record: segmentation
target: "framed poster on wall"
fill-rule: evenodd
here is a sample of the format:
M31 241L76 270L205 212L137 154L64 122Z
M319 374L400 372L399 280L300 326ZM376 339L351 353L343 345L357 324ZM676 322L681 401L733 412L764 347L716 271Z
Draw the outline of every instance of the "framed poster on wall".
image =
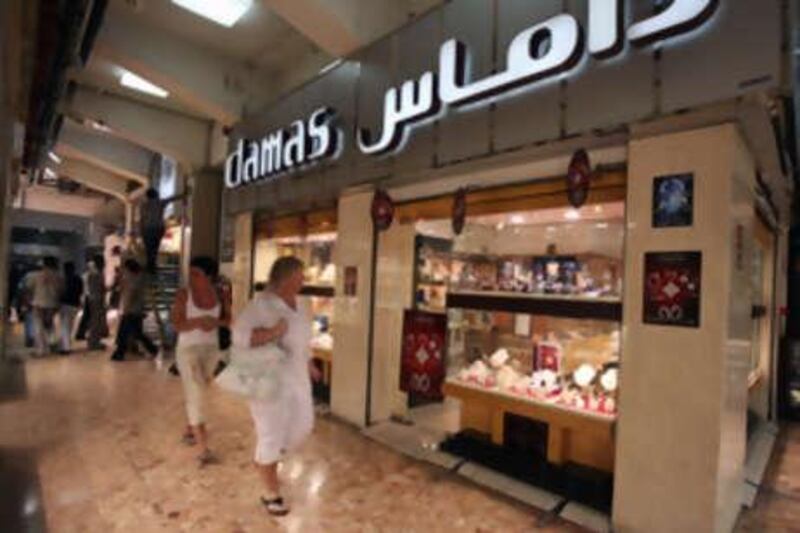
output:
M700 306L702 263L702 253L695 251L685 251L683 252L651 252L645 254L645 276L643 302L643 321L647 324L696 328L700 326Z
M693 222L694 187L694 175L689 173L674 175L669 175L656 177L653 182L652 217L652 227L657 228L680 227L692 226Z
M401 390L415 396L431 400L441 400L443 397L441 388L445 377L445 365L444 358L447 327L447 320L446 315L418 310L406 310L404 314L403 327L403 339L401 361Z

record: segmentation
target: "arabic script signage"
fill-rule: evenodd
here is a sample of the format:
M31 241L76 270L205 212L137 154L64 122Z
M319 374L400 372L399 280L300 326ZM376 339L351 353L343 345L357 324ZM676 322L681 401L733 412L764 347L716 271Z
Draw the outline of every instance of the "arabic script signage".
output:
M429 71L422 74L418 80L407 80L398 88L389 88L384 97L382 132L377 137L367 128L359 129L357 141L360 151L365 154L377 155L398 149L408 135L408 126L436 115L444 106L455 107L486 100L516 88L549 78L572 69L578 62L584 51L585 41L583 29L575 17L567 13L558 15L524 30L512 40L506 52L506 70L480 79L474 79L471 69L472 62L467 46L456 39L449 39L439 49L438 76ZM588 35L588 51L596 59L607 59L622 52L624 35L634 45L646 45L696 28L712 15L719 0L676 0L666 9L651 17L633 24L624 33L623 24L623 2L616 0L589 0Z
M674 0L655 14L624 27L625 2L621 0L588 0L588 18L585 30L573 14L563 13L527 28L513 38L505 52L505 70L477 79L472 69L473 62L468 46L456 39L449 39L439 47L437 71L425 71L416 79L405 80L399 87L392 87L384 94L382 123L379 134L368 127L357 127L355 143L362 154L373 156L399 151L410 134L410 127L441 116L447 109L486 103L515 89L529 87L574 69L586 52L596 60L604 61L622 54L626 40L635 46L643 46L662 41L698 28L717 11L719 0ZM305 120L297 120L288 127L271 132L259 140L240 140L225 162L225 183L229 189L270 178L310 163L332 157L338 149L339 131L333 125L334 111L324 106L316 110Z

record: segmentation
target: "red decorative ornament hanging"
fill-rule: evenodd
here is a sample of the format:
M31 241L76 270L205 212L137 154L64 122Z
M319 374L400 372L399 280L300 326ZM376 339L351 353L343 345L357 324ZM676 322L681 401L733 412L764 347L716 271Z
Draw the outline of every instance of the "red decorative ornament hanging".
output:
M460 235L464 229L466 214L466 188L459 188L454 195L452 211L452 228L455 235Z
M592 169L588 153L583 149L579 149L573 155L570 161L566 178L568 202L575 208L579 208L585 203L588 197L592 175Z
M371 209L371 213L374 226L379 231L384 231L390 227L393 221L394 213L394 205L392 199L384 190L377 189L374 194Z

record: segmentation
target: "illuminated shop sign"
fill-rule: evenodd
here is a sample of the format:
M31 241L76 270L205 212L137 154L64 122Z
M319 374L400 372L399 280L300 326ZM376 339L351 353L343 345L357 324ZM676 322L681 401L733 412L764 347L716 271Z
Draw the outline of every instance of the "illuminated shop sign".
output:
M335 153L337 135L332 122L335 114L330 108L319 108L312 113L307 120L296 120L287 128L278 129L255 141L239 140L236 150L228 156L225 166L225 183L227 188L234 188L272 177L301 166L331 156Z
M717 9L719 0L675 0L657 14L624 27L624 0L588 0L588 19L586 33L574 15L564 13L532 26L516 35L506 49L505 70L475 80L470 51L465 44L455 39L448 40L439 47L438 72L426 71L417 79L406 80L398 87L390 88L384 95L381 135L373 135L369 128L358 128L355 141L361 153L369 155L378 155L398 150L410 134L410 126L435 118L448 108L470 105L481 105L521 87L529 87L569 71L576 66L586 50L594 59L605 60L622 54L625 40L637 46L649 45L690 31L702 25ZM319 108L308 119L295 121L288 127L271 132L260 140L240 140L225 162L225 183L229 189L270 178L299 167L334 155L337 149L339 132L333 125L334 112L328 108Z
M361 153L377 155L397 149L408 134L406 127L436 115L445 105L451 107L484 101L520 87L558 75L573 68L584 52L585 42L583 29L575 17L569 14L560 14L521 32L512 40L506 52L506 70L480 79L473 79L471 56L466 45L455 39L448 40L440 47L438 76L429 71L422 74L419 80L407 80L398 88L390 88L385 95L381 136L373 136L369 129L359 128L357 141ZM701 25L716 9L718 0L674 0L670 6L658 14L633 24L625 32L623 26L623 2L619 0L589 0L588 33L588 51L594 58L607 59L622 52L624 35L634 45L645 45L689 31Z

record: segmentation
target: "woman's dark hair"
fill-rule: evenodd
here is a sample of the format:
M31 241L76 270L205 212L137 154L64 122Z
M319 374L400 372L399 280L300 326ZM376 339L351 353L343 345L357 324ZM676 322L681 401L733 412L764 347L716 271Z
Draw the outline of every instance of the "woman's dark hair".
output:
M299 259L293 256L287 256L277 259L272 265L269 276L269 284L274 287L276 286L296 272L304 270L304 263Z
M217 261L210 257L206 256L197 256L192 259L190 263L190 268L197 268L203 272L206 276L212 280L215 280L218 274L218 265Z

